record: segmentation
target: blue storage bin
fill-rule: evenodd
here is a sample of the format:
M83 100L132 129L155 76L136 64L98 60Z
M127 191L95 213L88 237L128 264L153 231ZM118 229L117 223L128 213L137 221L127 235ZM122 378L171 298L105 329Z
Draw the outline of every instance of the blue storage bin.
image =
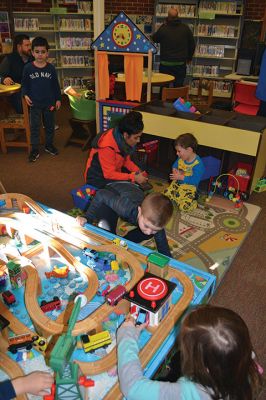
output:
M212 176L218 176L220 173L221 160L211 156L206 156L208 157L203 157L201 158L203 163L205 167L205 171L201 179L202 180L208 179Z
M97 190L98 189L90 185L86 184L77 189L72 189L71 193L75 207L76 207L82 210L86 210L88 207L90 202L95 194ZM88 192L92 191L91 192L91 193Z

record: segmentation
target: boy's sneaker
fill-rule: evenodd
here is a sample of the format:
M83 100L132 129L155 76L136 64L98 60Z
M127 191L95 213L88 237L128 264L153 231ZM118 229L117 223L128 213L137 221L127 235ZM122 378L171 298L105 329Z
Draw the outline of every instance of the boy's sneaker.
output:
M34 162L38 159L40 155L38 150L32 150L30 153L29 158L29 162Z
M58 155L59 152L58 152L57 148L52 145L47 146L45 147L45 151L52 155Z

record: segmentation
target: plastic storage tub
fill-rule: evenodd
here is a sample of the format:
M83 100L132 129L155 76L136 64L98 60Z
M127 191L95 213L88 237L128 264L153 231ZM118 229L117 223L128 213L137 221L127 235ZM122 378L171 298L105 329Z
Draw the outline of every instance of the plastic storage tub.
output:
M77 189L72 189L71 193L75 207L76 207L82 210L87 210L88 207L97 190L98 189L90 185L86 184Z
M88 91L84 89L74 89L77 93L81 94L81 97L76 97L66 93L69 99L70 104L72 112L73 118L84 121L96 120L96 104L95 100L92 100L86 99L85 94Z
M238 162L229 173L231 174L238 180L239 184L239 190L242 192L246 192L250 181L252 170L252 165L246 163L242 163ZM228 179L228 187L233 187L237 190L237 185L236 181L233 177L229 176ZM238 175L236 174L237 170L241 170L241 169L246 171L247 175L246 176Z

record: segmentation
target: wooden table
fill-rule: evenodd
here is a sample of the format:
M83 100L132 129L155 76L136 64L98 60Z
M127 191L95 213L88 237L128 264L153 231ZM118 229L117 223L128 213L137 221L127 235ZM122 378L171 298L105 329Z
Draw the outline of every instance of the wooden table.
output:
M16 83L12 85L6 85L0 84L0 92L1 104L0 113L4 114L5 117L8 116L8 115L10 111L10 104L7 99L7 97L12 95L20 91L21 87L21 85L17 83Z
M0 96L6 96L11 95L18 92L21 88L21 85L17 83L16 83L12 85L6 85L0 84Z
M153 71L151 79L151 83L154 85L158 85L172 82L175 78L174 76L167 74L166 74L154 72ZM115 81L121 83L125 83L125 74L118 74ZM148 77L145 73L145 75L143 75L143 84L147 84L148 82Z

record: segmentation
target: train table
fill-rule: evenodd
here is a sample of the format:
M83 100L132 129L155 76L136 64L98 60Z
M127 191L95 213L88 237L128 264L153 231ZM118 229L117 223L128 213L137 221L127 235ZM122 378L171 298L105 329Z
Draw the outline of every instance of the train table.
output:
M130 311L138 324L148 319L150 325L141 333L139 345L141 362L146 376L152 377L174 344L178 332L180 317L190 306L208 301L215 288L215 277L209 274L172 259L168 259L140 245L124 240L91 225L82 228L77 225L74 218L40 204L22 194L2 194L0 201L0 380L25 374L38 369L55 371L55 385L49 399L122 399L117 377L116 340L116 330ZM36 399L39 397L23 395L19 399Z

